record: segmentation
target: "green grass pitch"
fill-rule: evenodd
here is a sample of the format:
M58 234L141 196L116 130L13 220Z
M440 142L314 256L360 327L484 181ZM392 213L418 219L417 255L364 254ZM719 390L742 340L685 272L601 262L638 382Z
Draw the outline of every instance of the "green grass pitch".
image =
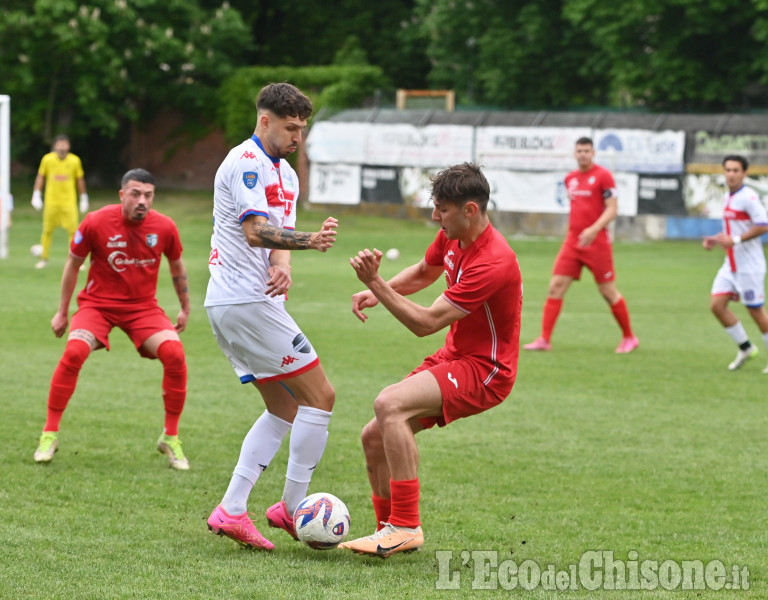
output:
M316 552L265 526L264 511L282 492L287 442L257 485L248 505L260 530L277 544L273 554L249 552L208 532L205 521L226 488L243 436L264 408L254 387L241 385L213 339L202 304L206 287L210 224L210 195L159 191L154 208L173 216L180 227L194 310L183 338L189 366L189 393L180 431L192 467L188 473L172 472L153 446L162 426L159 363L139 358L122 331L112 333L113 351L95 353L83 367L77 390L62 421L60 450L49 466L36 465L31 458L45 417L48 383L65 344L50 332L66 250L66 233L56 231L49 269L37 271L27 249L39 240L40 218L20 194L11 232L11 258L0 262L0 370L0 462L0 599L104 599L481 598L767 598L768 532L768 375L761 375L767 351L743 308L735 308L761 352L738 373L726 371L736 349L708 311L709 286L723 255L704 252L696 242L615 244L617 283L626 299L641 347L629 356L614 355L621 334L589 275L568 292L550 353L521 353L515 390L502 405L484 414L417 436L421 453L422 519L427 542L421 552L382 560L333 551ZM295 253L289 309L317 349L338 395L327 450L309 489L339 495L351 510L353 537L370 534L375 526L358 431L372 417L372 401L379 389L401 378L444 341L443 333L419 340L378 307L364 325L351 314L350 296L360 288L347 259L361 247L400 248L400 259L382 263L386 276L419 259L436 232L428 223L340 214L338 245L328 253ZM509 561L566 571L591 551L611 552L621 561L722 561L730 583L732 565L749 568L749 590L612 590L594 590L510 589ZM523 344L537 337L551 266L560 241L508 237L520 260L524 283ZM179 306L164 265L159 289L160 302L173 319ZM298 229L316 230L328 211L300 211ZM414 298L428 305L442 290L443 280ZM116 191L91 193L94 208L117 199ZM480 564L485 551L507 570Z

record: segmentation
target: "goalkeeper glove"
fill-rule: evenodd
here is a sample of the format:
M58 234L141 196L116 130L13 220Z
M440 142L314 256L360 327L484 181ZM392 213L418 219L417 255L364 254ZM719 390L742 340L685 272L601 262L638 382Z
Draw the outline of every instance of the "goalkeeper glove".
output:
M79 197L80 200L79 205L79 210L81 214L88 212L89 206L89 198L87 193L82 193Z
M41 192L38 190L34 190L32 198L31 203L33 207L36 211L40 211L43 207L43 201L41 196Z

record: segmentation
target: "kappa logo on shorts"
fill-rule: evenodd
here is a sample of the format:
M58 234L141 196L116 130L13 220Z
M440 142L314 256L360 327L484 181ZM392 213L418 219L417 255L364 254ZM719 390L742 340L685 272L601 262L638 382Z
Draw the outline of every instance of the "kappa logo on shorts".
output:
M298 359L294 357L290 356L285 356L284 358L283 356L281 367L289 366L290 365Z
M447 375L447 377L456 388L457 390L458 388L458 382L456 378L449 372Z
M307 354L310 353L311 349L312 349L308 339L303 333L299 333L293 340L292 343L294 351Z
M258 173L251 171L243 173L243 181L245 186L249 189L255 188L258 178Z

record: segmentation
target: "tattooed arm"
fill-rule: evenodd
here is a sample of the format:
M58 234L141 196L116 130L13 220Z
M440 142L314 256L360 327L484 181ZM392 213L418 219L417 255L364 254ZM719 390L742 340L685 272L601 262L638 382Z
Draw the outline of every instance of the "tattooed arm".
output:
M269 224L264 216L249 215L241 224L248 244L252 247L260 247L281 250L303 250L312 249L324 252L331 248L335 242L338 222L334 217L328 217L324 222L319 232L303 232L280 228Z
M177 317L175 328L176 332L182 332L186 327L188 321L190 310L188 279L186 268L181 257L174 261L169 261L170 268L173 284L181 305L181 308Z

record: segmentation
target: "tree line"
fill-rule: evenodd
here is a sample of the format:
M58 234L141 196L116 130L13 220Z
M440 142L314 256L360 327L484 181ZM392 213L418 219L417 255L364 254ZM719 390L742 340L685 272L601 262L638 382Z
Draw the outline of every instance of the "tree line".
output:
M356 65L377 68L377 89L366 90L368 96L394 101L394 89L453 89L459 105L500 109L574 110L598 107L659 112L713 112L764 109L768 107L768 0L709 0L613 0L462 0L339 0L331 6L324 0L294 0L289 3L243 0L4 0L0 9L0 93L12 96L13 155L17 160L34 162L58 132L67 132L90 164L99 165L124 144L130 131L169 107L186 115L190 129L222 119L223 93L239 93L223 83L245 67L306 67L326 65ZM360 93L336 94L338 101L359 100Z

